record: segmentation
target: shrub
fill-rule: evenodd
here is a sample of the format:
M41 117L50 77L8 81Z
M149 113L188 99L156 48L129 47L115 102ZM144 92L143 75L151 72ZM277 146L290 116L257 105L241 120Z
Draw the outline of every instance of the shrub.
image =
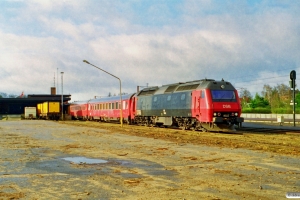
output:
M272 113L277 114L292 114L293 112L293 108L274 108L276 109L272 109ZM296 108L295 113L296 114L300 114L300 108Z
M267 107L267 108L258 107L256 108L244 108L242 109L242 113L259 113L270 114L272 113L271 108Z

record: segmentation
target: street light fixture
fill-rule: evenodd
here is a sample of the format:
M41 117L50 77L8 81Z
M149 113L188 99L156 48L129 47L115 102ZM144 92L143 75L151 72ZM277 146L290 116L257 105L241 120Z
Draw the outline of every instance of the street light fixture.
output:
M123 105L122 98L121 83L121 79L114 75L94 65L90 63L86 60L84 60L82 61L104 72L114 77L119 80L120 90L120 119L121 127L123 127Z
M64 120L63 109L63 76L64 72L61 72L61 85L62 89L61 98L61 109L62 107L61 112L62 120Z

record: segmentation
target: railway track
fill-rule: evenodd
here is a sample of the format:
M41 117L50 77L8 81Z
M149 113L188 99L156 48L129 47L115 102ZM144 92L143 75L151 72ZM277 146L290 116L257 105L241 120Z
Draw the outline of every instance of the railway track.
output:
M241 127L243 128L238 128L236 129L236 133L244 134L245 132L246 134L248 133L269 134L300 134L300 129L285 128L281 128L259 127Z
M225 131L221 130L211 131L207 131L213 133L232 134L240 135L247 134L300 134L300 127L292 127L274 126L273 124L273 127L269 125L259 124L258 124L254 126L247 126L247 125L240 128L235 128L235 130L231 130ZM167 128L181 130L181 128L173 126L171 126ZM119 122L117 121L111 121L110 124L119 124ZM193 130L183 130L186 131L195 131ZM138 126L145 126L143 125L135 125ZM159 128L163 128L166 126L163 126ZM200 133L201 133L201 131L197 131ZM108 123L106 122L101 122L104 123Z

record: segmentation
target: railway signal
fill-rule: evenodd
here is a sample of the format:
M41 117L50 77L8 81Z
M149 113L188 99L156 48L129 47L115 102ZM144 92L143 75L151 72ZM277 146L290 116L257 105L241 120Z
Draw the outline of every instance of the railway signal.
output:
M290 87L293 88L293 101L292 99L293 105L292 103L293 107L293 124L295 128L295 85L296 75L296 71L294 70L293 69L290 73Z

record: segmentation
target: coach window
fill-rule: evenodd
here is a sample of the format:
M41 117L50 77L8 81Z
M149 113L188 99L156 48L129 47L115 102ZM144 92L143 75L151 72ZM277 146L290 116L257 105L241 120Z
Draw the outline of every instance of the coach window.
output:
M112 109L114 109L115 103L112 103Z
M182 94L181 96L181 100L185 100L185 94Z
M116 102L115 105L116 105L116 109L118 109L119 102Z

